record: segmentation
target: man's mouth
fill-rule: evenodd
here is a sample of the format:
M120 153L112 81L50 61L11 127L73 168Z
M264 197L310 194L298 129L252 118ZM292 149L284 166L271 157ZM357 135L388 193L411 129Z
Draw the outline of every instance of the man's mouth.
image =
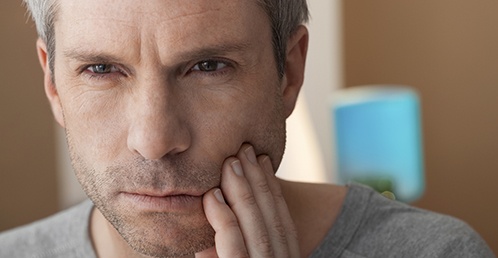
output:
M179 213L192 212L193 210L202 209L203 192L183 191L158 192L152 191L134 191L132 192L122 192L118 195L121 202L131 209L147 212L156 212Z

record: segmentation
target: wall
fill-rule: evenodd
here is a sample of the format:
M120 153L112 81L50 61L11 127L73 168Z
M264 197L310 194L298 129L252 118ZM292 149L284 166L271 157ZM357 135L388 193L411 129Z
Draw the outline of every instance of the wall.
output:
M343 2L345 84L349 86L379 83L391 83L411 85L420 91L423 108L423 130L425 141L425 162L427 185L425 196L414 205L453 215L466 221L484 237L496 253L498 253L498 182L498 136L498 114L498 72L498 34L496 30L498 23L498 1L437 0L403 1L378 0L374 1L347 0Z
M20 5L21 1L0 1L0 107L0 231L49 215L57 210L57 200L53 121L43 90L42 74L37 61L35 46L36 35L32 23L26 23L25 9Z
M283 161L277 175L282 178L295 181L316 182L334 182L336 178L335 172L332 127L328 110L328 102L333 90L342 86L342 71L341 48L342 39L341 30L341 1L309 1L309 7L311 18L307 26L310 34L304 85L295 110L287 121L287 146Z

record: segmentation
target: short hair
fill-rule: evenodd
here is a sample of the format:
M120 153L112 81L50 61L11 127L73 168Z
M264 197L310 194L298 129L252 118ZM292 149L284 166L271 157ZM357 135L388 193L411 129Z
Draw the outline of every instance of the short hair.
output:
M35 23L37 32L39 37L46 43L47 47L47 52L49 64L50 71L54 72L54 63L55 39L54 23L56 18L57 4L55 0L23 0L32 18Z
M309 17L309 13L306 0L257 0L267 14L269 18L272 30L272 42L279 78L282 78L285 72L285 67L287 46L287 42L290 37L301 24L308 22Z
M287 50L286 45L288 40L298 27L300 25L307 22L309 17L309 13L306 0L256 0L260 6L264 9L269 18L272 30L272 41L277 68L280 79L284 75L285 71L286 53ZM33 19L36 25L37 32L39 36L46 44L50 70L53 72L54 68L54 62L53 58L55 49L55 37L54 24L56 19L57 5L57 0L23 0Z

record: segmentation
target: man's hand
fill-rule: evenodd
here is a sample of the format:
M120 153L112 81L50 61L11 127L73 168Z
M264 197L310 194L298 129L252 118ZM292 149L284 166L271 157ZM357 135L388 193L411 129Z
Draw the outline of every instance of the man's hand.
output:
M205 194L203 203L206 216L215 231L215 247L197 254L195 257L299 257L299 248L297 234L279 185L274 173L270 158L265 155L256 157L252 146L244 144L239 151L236 157L230 157L224 162L222 170L221 190L216 188Z

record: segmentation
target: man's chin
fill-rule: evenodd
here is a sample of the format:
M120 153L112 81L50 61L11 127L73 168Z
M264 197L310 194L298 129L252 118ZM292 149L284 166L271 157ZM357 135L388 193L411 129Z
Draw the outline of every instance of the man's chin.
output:
M138 218L132 219L128 223L115 221L111 223L132 249L139 253L153 257L174 257L183 256L196 253L214 246L214 231L203 214L183 216L159 213L142 215Z
M158 241L154 240L148 241L144 239L136 238L129 238L125 240L132 249L136 252L147 256L154 257L181 257L194 254L202 251L214 246L214 235L210 234L208 236L202 237L200 233L196 236L191 236L192 238L188 240L174 241L166 243L162 243Z

